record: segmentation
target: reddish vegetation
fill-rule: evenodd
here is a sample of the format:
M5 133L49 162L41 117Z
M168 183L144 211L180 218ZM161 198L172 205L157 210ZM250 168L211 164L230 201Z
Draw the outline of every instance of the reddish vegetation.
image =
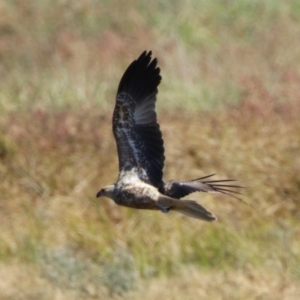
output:
M70 1L27 1L17 0L0 3L0 223L1 299L52 299L74 299L83 292L83 299L109 299L99 275L99 266L104 273L115 257L115 248L120 247L134 258L137 272L146 278L142 297L153 299L187 298L192 299L299 299L299 276L300 230L298 225L300 216L300 138L299 55L300 43L299 10L295 1L189 1L188 5L183 1L148 2L136 1L98 1L90 0ZM111 128L111 118L118 81L126 66L145 49L152 50L159 61L163 78L158 99L158 118L164 135L166 154L165 178L194 178L217 172L217 178L237 178L245 188L243 198L249 205L224 196L196 194L191 196L217 215L219 222L209 225L177 216L126 209L104 199L97 201L95 195L99 188L116 180L118 165L116 150ZM154 278L152 287L148 289L149 277L158 274L178 274L175 278ZM62 264L55 255L50 255L51 249L63 249ZM185 271L188 264L193 264L193 276ZM119 275L120 268L127 275L117 261L114 272ZM49 276L40 277L50 265ZM82 270L77 282L71 280ZM49 254L49 260L46 264L42 257ZM141 299L138 292L132 299ZM92 264L95 269L84 269ZM44 293L45 282L48 290Z

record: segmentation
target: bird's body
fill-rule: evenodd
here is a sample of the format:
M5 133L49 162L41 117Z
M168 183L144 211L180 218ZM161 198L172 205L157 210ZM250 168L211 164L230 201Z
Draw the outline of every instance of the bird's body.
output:
M136 169L134 169L127 172L121 172L118 181L115 186L114 193L114 199L117 204L128 207L142 209L159 209L156 203L157 203L159 196L158 190L154 187L148 184L143 181L137 176L138 172Z
M114 200L116 204L132 208L158 210L165 212L173 210L192 217L212 222L216 218L197 202L189 200L179 200L185 196L196 191L209 192L218 192L231 195L239 192L233 189L241 186L224 184L224 182L234 180L205 180L213 175L210 175L190 181L163 180L164 154L163 139L156 116L155 107L157 88L161 80L160 70L157 66L157 60L151 58L151 52L144 51L138 59L132 62L125 72L119 84L113 116L113 131L117 145L119 161L119 174L117 182L102 189L98 192L97 197L105 196Z

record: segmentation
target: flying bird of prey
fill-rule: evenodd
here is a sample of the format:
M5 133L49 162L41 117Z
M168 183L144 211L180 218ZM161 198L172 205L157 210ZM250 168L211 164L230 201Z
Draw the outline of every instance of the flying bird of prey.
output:
M217 192L233 196L239 193L240 186L228 184L231 179L223 180L207 180L215 174L188 181L163 180L163 168L165 159L163 141L155 110L156 96L158 92L158 86L161 81L160 70L157 66L157 59L152 59L152 51L141 53L139 58L131 63L123 75L118 88L113 116L113 131L117 146L119 161L119 173L117 182L103 188L97 193L97 197L104 196L113 199L116 204L132 208L158 210L165 213L175 211L199 219L210 221L216 220L215 216L194 200L179 200L193 192Z

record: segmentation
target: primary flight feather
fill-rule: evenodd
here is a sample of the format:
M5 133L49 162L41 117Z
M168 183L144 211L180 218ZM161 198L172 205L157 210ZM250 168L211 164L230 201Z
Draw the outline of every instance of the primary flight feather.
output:
M152 51L141 53L139 58L131 63L123 75L118 88L113 116L113 131L117 146L119 161L119 174L117 182L103 188L97 193L97 197L105 196L114 200L116 204L133 208L159 210L163 212L176 211L194 218L210 221L216 220L215 216L195 201L180 199L194 192L217 192L230 195L240 194L238 190L241 186L224 183L236 180L205 180L215 174L188 181L163 180L164 154L163 138L158 123L155 109L156 97L161 79L160 70L157 66L157 59L152 59Z

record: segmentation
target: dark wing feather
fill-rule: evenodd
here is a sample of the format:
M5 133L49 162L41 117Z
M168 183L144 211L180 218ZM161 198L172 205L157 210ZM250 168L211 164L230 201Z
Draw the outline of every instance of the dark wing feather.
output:
M214 175L215 174L211 174L204 177L188 181L178 181L170 180L164 182L164 194L170 197L178 199L185 197L191 193L198 192L217 192L221 193L226 194L239 199L235 194L242 194L237 190L243 187L236 185L226 184L225 182L237 181L232 179L220 180L204 180Z
M125 72L120 82L116 99L116 104L113 116L113 130L117 145L119 160L119 171L137 168L141 179L159 188L163 184L162 179L164 163L164 151L162 135L157 120L155 109L156 95L159 92L157 88L161 81L160 70L157 66L157 59L150 60L152 53L144 51L138 59L132 62Z

